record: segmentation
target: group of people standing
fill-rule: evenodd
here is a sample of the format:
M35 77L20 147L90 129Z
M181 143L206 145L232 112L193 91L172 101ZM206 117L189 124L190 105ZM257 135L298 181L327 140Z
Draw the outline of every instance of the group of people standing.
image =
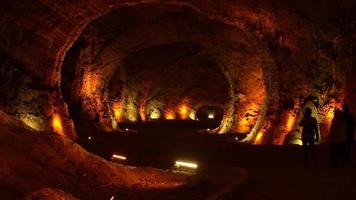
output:
M345 164L349 164L350 160L351 148L355 141L354 139L355 119L349 108L348 104L344 104L342 110L338 109L334 109L334 117L331 123L329 132L330 156L330 161L333 166L337 166L341 163ZM304 116L300 122L299 125L303 127L302 134L303 151L303 155L304 161L308 161L310 157L314 157L314 144L318 142L320 138L319 137L317 122L316 118L312 117L312 110L309 108L305 108Z

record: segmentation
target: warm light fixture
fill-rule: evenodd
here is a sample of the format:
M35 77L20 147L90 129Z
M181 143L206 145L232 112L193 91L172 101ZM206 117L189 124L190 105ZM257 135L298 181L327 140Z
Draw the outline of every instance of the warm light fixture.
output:
M90 136L89 135L88 140L91 140L93 138Z
M194 169L198 168L198 164L190 162L180 161L176 161L175 163L175 167L180 168L182 167Z
M115 154L113 154L112 157L112 159L124 160L128 159L126 157L121 155Z
M209 119L214 119L215 115L214 117L214 113L209 113L208 116Z

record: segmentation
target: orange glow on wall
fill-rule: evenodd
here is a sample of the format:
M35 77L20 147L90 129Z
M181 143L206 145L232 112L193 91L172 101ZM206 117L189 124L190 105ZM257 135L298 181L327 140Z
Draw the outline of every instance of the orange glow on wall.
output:
M247 109L238 113L245 113L242 115L238 115L236 116L237 124L235 125L236 127L236 131L240 133L246 133L250 132L254 125L256 124L259 110L259 106L256 104L252 104L248 106Z
M92 96L98 88L100 85L99 79L97 75L89 73L85 73L83 77L83 81L82 92L87 96Z
M115 119L115 120L119 122L122 121L123 117L123 108L122 103L118 102L114 102L112 107Z
M334 117L334 114L335 108L331 108L328 112L326 116L328 122L331 122Z
M296 120L296 116L292 115L294 114L289 113L288 116L286 124L286 128L288 132L292 130L294 127L295 122Z
M325 117L326 122L328 125L329 127L334 117L334 111L337 109L341 109L342 105L341 102L332 102L329 106L329 110L326 112Z
M244 133L246 133L250 131L250 126L249 126L250 124L248 118L245 117L241 119L238 124L237 128L237 132Z
M333 99L329 105L328 104L329 110L327 110L326 116L326 120L329 122L331 122L334 117L334 112L336 109L340 109L340 110L342 109L342 105L343 103L339 101L334 100Z
M332 121L334 117L334 113L336 109L341 109L342 107L342 103L344 102L333 100L326 106L325 105L325 109L323 113L324 117L322 122L321 120L320 129L320 135L322 140L327 139L329 134L329 131Z
M62 135L63 137L64 134L62 126L62 121L59 115L58 114L54 114L52 118L52 122L51 122L53 130L53 131L59 135Z
M338 109L334 107L331 107L327 112L325 116L325 123L324 127L325 126L324 128L326 128L327 133L329 128L330 128L332 121L334 117L334 113L335 109Z
M179 113L181 119L187 119L189 115L189 110L190 110L188 105L184 104L183 104L181 105L180 105L178 109Z
M288 135L293 129L295 127L296 117L291 111L284 111L282 115L282 122L280 131L280 135L279 139L275 138L277 139L272 143L282 145L285 141L286 135Z
M169 110L170 111L166 111L165 114L165 119L170 120L174 120L175 118L175 113L174 112Z
M192 120L196 120L196 111L195 110L191 110L189 116L190 119Z
M142 103L141 101L139 114L142 121L146 121L145 106L145 102L143 101Z
M257 135L255 139L254 144L261 144L262 143L262 139L264 135L264 132L262 131L260 131Z

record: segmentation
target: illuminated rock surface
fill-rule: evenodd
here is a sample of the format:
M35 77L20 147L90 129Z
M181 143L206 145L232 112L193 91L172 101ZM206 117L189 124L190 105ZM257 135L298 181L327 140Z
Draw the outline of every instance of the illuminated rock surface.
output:
M134 121L146 120L151 109L177 112L180 103L187 100L193 110L201 104L214 104L224 108L225 116L222 125L217 131L221 133L230 132L251 133L247 139L252 142L261 130L266 133L262 140L268 143L282 144L287 134L295 128L295 124L287 125L290 115L298 121L301 107L305 105L309 96L314 96L318 104L314 111L320 122L323 139L327 136L328 119L324 118L330 110L347 100L355 111L354 58L352 53L355 46L354 1L293 2L279 1L234 1L218 2L210 0L190 1L142 1L130 0L122 1L98 0L69 2L63 1L56 3L45 0L30 1L1 1L0 49L1 53L1 110L17 117L37 130L52 130L50 123L54 115L60 114L63 133L73 139L77 137L74 127L86 128L89 124L100 130L110 131L117 128L113 106L114 102L122 102L123 120ZM80 123L74 119L77 113L83 119ZM203 66L212 69L200 73Z
M32 193L27 197L26 196L26 200L78 200L78 198L76 198L71 195L64 192L60 190L56 190L48 188L45 188L38 191L36 191Z
M117 166L87 152L72 141L59 136L54 136L46 132L38 133L25 129L24 125L18 120L8 116L1 112L0 115L0 128L1 132L0 137L1 150L0 159L0 193L1 199L20 199L39 189L46 187L60 189L82 199L108 199L115 194L125 194L130 195L130 190L151 189L156 188L165 189L174 188L186 183L186 176L179 175L160 170L149 168L138 168L121 166Z
M356 113L356 45L356 0L303 0L299 1L271 0L267 1L251 0L218 1L214 0L78 0L74 1L64 0L1 0L0 6L0 197L10 198L45 198L79 198L108 199L117 193L126 195L127 200L139 189L138 199L149 193L151 198L162 191L150 191L161 187L171 188L186 183L185 177L150 168L132 168L114 165L83 150L76 142L91 131L101 133L122 130L121 123L163 119L196 119L198 110L207 106L215 107L224 111L221 124L218 128L207 132L222 133L232 133L239 138L247 135L244 141L253 144L300 144L300 130L297 126L305 107L312 107L313 115L318 119L322 142L326 143L333 110L348 102L352 111ZM321 180L326 174L318 174L317 181Z

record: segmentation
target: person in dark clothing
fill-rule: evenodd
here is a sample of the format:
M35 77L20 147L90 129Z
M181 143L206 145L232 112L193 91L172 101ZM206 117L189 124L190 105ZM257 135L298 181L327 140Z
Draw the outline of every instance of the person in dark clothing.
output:
M351 149L353 145L355 142L354 138L355 122L355 118L353 114L350 110L348 104L344 103L346 104L343 105L344 119L346 123L346 143L345 147L344 158L346 163L350 162L351 153Z
M330 129L329 135L330 153L331 166L337 167L340 163L340 161L345 162L345 156L346 140L347 136L346 131L346 123L344 119L344 114L341 110L337 109L334 112L334 117L331 124Z
M314 144L319 141L319 135L318 131L317 120L313 117L311 116L312 112L311 108L306 108L305 111L304 115L302 119L298 125L303 127L302 132L303 153L304 162L308 161L309 157L309 156L314 157Z

